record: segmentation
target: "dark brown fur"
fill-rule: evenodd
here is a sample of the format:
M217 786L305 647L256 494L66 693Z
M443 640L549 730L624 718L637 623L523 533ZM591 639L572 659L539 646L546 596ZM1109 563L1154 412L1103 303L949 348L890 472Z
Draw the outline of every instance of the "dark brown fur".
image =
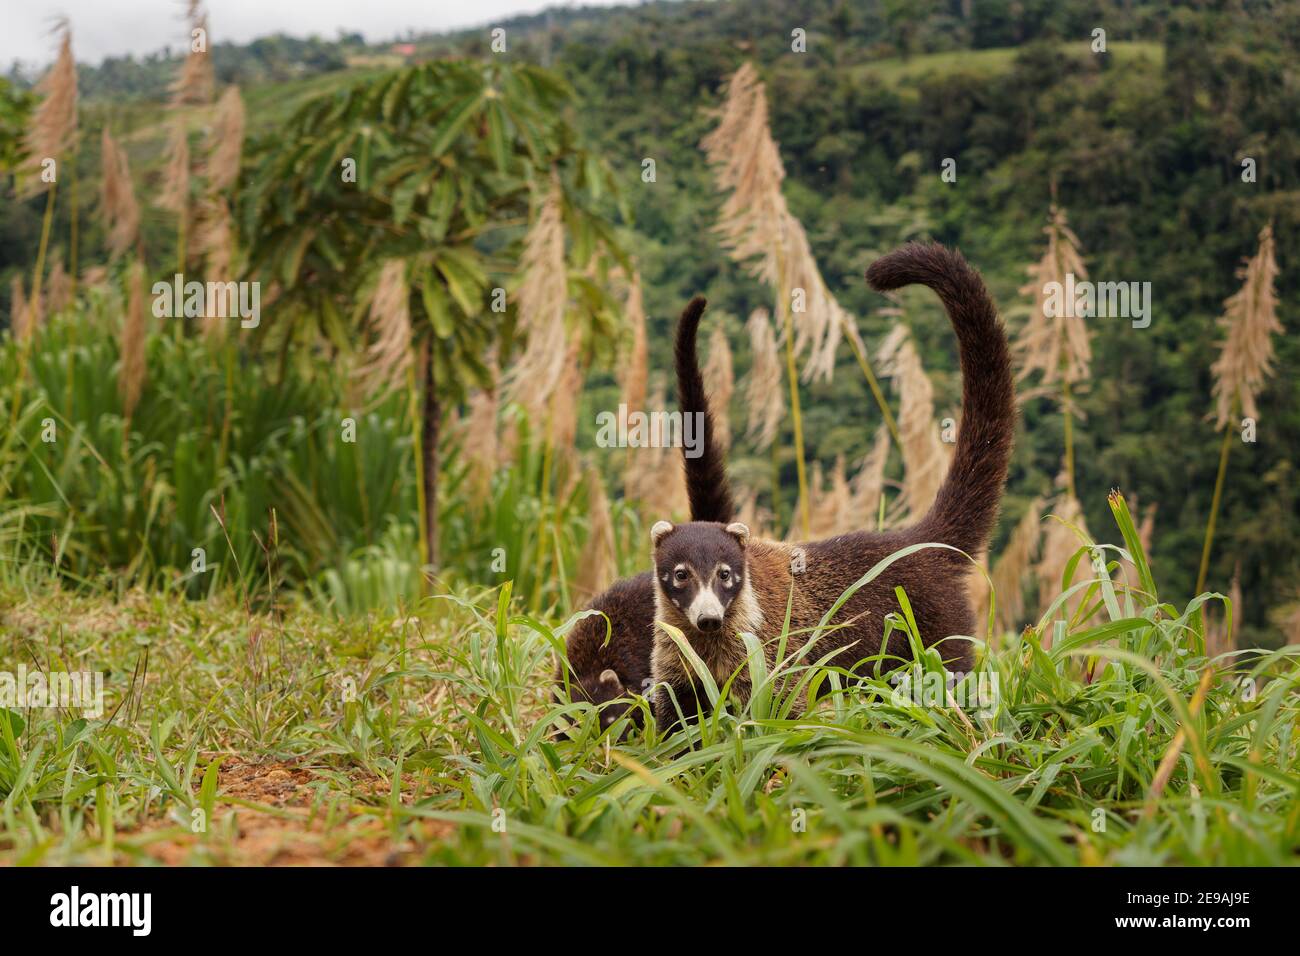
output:
M841 595L877 563L911 544L936 541L975 556L985 547L995 524L1013 440L1015 420L1014 391L1006 336L982 280L959 254L938 245L911 243L874 262L866 275L872 287L882 292L918 282L934 289L944 304L957 336L963 377L963 418L952 465L931 509L912 527L882 533L859 531L797 546L748 538L743 526L693 523L665 529L657 524L655 556L659 619L681 629L721 685L746 657L738 632L754 633L772 660L789 601L792 631L816 627ZM801 662L812 663L837 650L830 664L850 668L882 651L885 616L899 607L894 588L905 588L924 645L937 644L951 671L967 671L974 665L970 641L949 637L973 634L975 620L965 589L971 563L965 556L947 548L930 548L896 561L849 598L829 624L842 626L823 635ZM737 542L743 548L744 568L719 633L705 634L693 627L683 608L674 603L672 571L684 561L701 573L718 561L731 562ZM668 635L657 634L652 667L654 679L671 685L688 716L696 706L694 673ZM653 705L657 722L665 729L676 721L667 690L659 688ZM884 653L906 660L912 656L904 634L893 630ZM733 686L741 700L749 696L747 669L742 669ZM809 634L790 634L787 655L804 645ZM880 669L888 670L902 661L884 660Z
M697 349L697 330L706 305L704 297L694 297L681 315L676 333L674 354L678 386L678 405L683 414L698 413L703 415L703 446L697 459L687 458L683 448L683 464L692 520L730 522L735 509L727 478L725 455L715 441L715 426L698 360Z
M650 681L654 626L655 595L652 575L648 572L617 582L587 606L603 613L578 620L566 641L572 698L600 705L628 695L646 693ZM683 457L691 515L696 521L730 521L735 506L727 483L724 454L714 439L714 424L698 360L696 343L698 327L707 301L698 296L689 303L678 322L675 351L679 406L681 412L704 414L702 453L696 458ZM628 708L616 706L601 708L601 728L607 728ZM557 670L558 694L563 695L563 670Z
M647 572L619 581L592 600L588 607L602 613L578 620L566 638L566 654L570 672L572 700L584 700L599 706L630 695L647 693L651 680L650 660L654 620L653 579ZM601 707L599 721L605 730L627 710L627 707ZM561 683L556 693L562 695L563 671L558 670L556 680Z

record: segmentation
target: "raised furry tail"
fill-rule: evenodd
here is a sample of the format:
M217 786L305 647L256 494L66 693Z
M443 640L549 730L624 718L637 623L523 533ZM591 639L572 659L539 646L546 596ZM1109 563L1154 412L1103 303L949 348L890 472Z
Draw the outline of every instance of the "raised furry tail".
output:
M883 292L918 283L933 288L945 307L958 339L963 388L962 421L951 466L930 510L909 532L916 541L938 541L975 555L986 546L995 526L1014 437L1016 411L1010 354L1006 335L982 278L958 252L937 244L912 242L878 259L867 269L866 278L873 289Z
M701 454L694 458L688 457L683 445L683 461L692 520L728 523L733 519L735 508L726 473L725 455L716 440L714 422L698 361L696 343L698 326L707 303L705 297L695 296L681 314L676 333L675 354L679 408L683 415L702 412L704 428Z

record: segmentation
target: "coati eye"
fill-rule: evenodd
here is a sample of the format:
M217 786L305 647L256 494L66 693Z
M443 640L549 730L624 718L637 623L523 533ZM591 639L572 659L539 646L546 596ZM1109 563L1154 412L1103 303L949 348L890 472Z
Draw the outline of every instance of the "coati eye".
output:
M719 572L719 578L724 583L729 583L732 577L730 569L723 567Z
M677 583L684 583L689 577L688 572L683 568L677 568L674 573L674 578Z

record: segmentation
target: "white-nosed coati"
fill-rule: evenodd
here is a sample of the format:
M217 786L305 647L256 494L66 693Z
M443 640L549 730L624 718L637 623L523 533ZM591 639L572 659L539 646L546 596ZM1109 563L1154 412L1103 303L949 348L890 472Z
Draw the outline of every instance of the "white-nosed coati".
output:
M814 629L842 594L882 559L912 544L936 541L975 555L986 546L995 524L1012 445L1015 422L1014 388L1007 339L982 279L957 252L935 244L911 243L877 260L867 271L867 281L879 292L919 283L931 287L943 302L957 336L963 383L963 418L951 466L931 508L913 527L883 532L860 531L799 545L752 538L744 525L694 522L677 526L661 520L652 529L658 619L679 628L721 687L738 670L732 691L747 701L750 688L742 631L757 636L771 661L790 604L790 634L786 654L799 650ZM970 641L944 639L973 633L974 615L965 592L970 563L965 556L947 548L928 548L898 560L847 600L801 663L811 664L840 648L830 664L848 669L881 651L885 615L898 608L895 586L904 586L924 645L945 641L938 649L953 671L969 670L974 662ZM694 671L669 636L657 627L651 667L654 682L670 685L685 716L708 709L697 693ZM662 685L653 698L656 723L664 732L676 724L676 708ZM907 660L911 655L905 635L893 630L885 653ZM898 664L885 659L882 670Z
M646 693L651 683L651 665L655 612L654 576L647 572L619 581L587 605L608 617L608 631L605 617L593 615L577 622L565 641L572 699L601 704L636 693ZM696 521L730 522L735 510L727 479L723 452L715 441L714 424L697 356L697 331L707 300L698 296L690 302L679 319L675 340L675 356L679 409L684 414L700 413L703 421L701 453L693 459L682 450L691 516ZM607 728L626 711L625 707L602 707L600 717L602 728ZM563 696L563 670L557 672L557 695Z

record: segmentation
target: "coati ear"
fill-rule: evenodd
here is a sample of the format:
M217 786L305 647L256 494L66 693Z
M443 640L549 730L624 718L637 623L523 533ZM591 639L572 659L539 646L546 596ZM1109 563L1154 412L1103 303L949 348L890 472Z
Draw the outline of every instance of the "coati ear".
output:
M725 531L736 539L743 549L747 544L750 536L750 530L746 524L739 522L733 522L726 526Z
M622 691L622 684L614 670L610 669L606 669L601 672L598 679L601 687L615 693Z
M672 523L664 520L659 520L651 528L651 534L652 542L656 547L663 537L675 529Z

